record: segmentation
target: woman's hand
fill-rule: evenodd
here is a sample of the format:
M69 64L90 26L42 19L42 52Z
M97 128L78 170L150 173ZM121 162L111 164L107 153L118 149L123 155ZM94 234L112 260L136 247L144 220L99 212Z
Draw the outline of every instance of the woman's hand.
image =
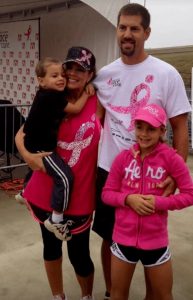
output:
M24 159L25 161L28 165L33 171L38 170L43 172L46 173L46 171L45 167L43 163L43 157L51 155L52 152L37 153L33 154L29 152L28 153L26 152Z
M38 170L42 171L46 173L46 170L42 159L43 157L51 155L52 152L36 153L35 154L31 153L25 148L24 143L24 138L25 134L23 131L23 127L25 126L22 126L16 135L15 139L16 145L18 149L24 160L32 170Z
M94 86L90 83L88 83L85 88L86 93L91 96L93 96L95 94L95 90Z
M161 195L164 197L170 196L170 195L175 193L176 188L176 184L174 180L171 176L168 176L163 182L158 185L158 188L163 188L165 189L163 194Z
M155 197L151 195L145 195L135 194L131 194L127 196L125 200L125 205L128 206L129 206L134 210L140 215L150 215L154 213L155 213Z

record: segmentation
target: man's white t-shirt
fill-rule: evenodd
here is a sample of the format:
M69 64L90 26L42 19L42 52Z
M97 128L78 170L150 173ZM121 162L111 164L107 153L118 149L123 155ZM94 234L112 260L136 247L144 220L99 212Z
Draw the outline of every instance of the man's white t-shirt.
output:
M120 58L109 65L102 68L97 75L93 83L98 89L97 95L99 100L106 110L105 121L101 147L98 165L108 172L114 159L123 149L129 149L135 142L134 125L133 119L138 109L142 106L152 103L159 105L165 110L169 119L178 115L192 111L191 107L187 98L183 81L176 69L169 64L149 55L146 60L139 64L133 65L125 65Z

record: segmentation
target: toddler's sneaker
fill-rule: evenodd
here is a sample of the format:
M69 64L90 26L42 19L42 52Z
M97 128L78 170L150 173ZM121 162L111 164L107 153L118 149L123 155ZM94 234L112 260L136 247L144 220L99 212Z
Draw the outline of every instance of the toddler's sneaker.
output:
M15 200L20 204L22 205L26 204L25 198L22 196L22 191L15 196Z
M68 300L67 296L65 293L63 296L59 295L54 296L53 300Z
M46 220L44 222L45 227L51 232L53 232L57 238L63 241L69 241L72 237L72 236L69 230L68 225L72 226L73 221L69 220L65 221L63 221L57 224L52 222L52 219L50 215L49 218Z

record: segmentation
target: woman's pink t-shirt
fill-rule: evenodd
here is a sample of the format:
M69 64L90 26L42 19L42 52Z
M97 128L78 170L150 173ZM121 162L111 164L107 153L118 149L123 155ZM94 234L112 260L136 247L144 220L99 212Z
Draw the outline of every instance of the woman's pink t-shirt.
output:
M74 179L73 188L68 209L65 212L65 214L74 215L84 215L93 212L95 208L95 192L96 172L98 152L98 144L100 137L100 124L98 118L96 117L97 97L94 95L88 99L86 104L80 114L65 118L60 126L58 137L57 153L68 163L71 168L74 175ZM50 204L51 195L53 187L53 180L49 175L39 171L35 171L24 192L24 197L33 204L47 211L52 211Z

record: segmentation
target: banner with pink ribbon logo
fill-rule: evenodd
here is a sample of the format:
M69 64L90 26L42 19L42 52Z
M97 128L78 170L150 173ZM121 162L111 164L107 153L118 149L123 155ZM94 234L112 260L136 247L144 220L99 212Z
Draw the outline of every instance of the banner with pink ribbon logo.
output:
M39 60L39 20L30 20L4 23L0 23L0 100L8 100L14 104L30 104L32 103L36 92L38 88L38 83L35 74L35 69L36 65ZM29 111L24 107L21 112L26 117Z

